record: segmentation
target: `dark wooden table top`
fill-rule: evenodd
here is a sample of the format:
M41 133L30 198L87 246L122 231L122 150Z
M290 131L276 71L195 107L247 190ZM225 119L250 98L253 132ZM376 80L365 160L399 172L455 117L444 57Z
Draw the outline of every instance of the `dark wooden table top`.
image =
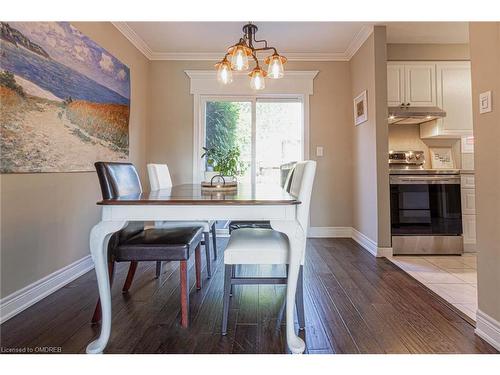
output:
M278 185L272 185L258 184L254 185L246 184L239 184L237 191L225 192L212 192L202 191L200 184L184 184L171 187L173 188L122 196L116 199L103 200L97 203L100 205L287 205L300 204L296 197L291 195Z

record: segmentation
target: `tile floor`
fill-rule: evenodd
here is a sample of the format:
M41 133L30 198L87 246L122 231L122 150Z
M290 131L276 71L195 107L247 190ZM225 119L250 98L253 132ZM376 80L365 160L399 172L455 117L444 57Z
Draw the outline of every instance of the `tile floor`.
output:
M476 254L472 253L466 253L461 256L395 256L387 258L402 269L463 312L475 321L476 320L477 300L477 261Z

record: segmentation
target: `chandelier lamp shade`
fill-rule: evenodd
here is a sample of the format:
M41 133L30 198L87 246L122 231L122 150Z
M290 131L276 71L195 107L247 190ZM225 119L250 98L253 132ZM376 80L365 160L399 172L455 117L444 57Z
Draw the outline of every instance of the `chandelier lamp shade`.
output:
M249 23L243 26L243 30L244 36L234 45L228 48L227 52L223 59L215 65L218 82L225 85L232 83L232 72L237 71L241 72L250 70L250 61L254 62L255 66L249 73L251 88L255 90L261 90L265 88L265 78L278 79L284 77L284 70L283 66L287 61L286 57L279 55L275 47L268 46L267 40L256 40L255 35L258 30L257 26L251 23ZM266 57L264 61L267 66L267 71L261 68L256 53L272 51L272 54ZM260 44L260 47L255 46Z

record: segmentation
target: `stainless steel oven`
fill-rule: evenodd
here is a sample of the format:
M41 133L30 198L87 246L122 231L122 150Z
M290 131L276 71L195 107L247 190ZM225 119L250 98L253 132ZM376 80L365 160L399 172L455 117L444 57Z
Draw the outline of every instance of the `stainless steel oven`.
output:
M443 171L420 169L403 169L391 168L390 185L391 221L392 243L394 254L461 254L463 250L462 230L460 176L456 170Z

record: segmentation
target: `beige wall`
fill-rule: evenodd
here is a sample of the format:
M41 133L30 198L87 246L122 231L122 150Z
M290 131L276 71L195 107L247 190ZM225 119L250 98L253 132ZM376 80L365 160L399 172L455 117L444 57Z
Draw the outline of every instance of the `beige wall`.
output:
M388 142L387 109L387 96L385 40L385 27L375 27L374 32L365 42L353 57L350 62L352 97L356 96L364 90L367 90L368 104L368 121L352 129L353 135L353 227L371 239L380 247L390 247L389 189L387 159Z
M425 61L440 60L470 60L469 45L467 44L387 44L387 61L416 61L421 60Z
M352 209L351 186L352 182L350 161L352 116L352 103L349 74L349 62L290 62L284 67L289 70L320 70L314 81L314 95L310 96L310 157L318 161L317 177L315 182L311 210L311 226L351 226ZM151 124L147 158L149 162L168 163L174 183L189 183L192 179L193 132L193 98L189 91L189 79L183 71L187 69L213 69L213 62L179 61L151 61ZM324 146L324 157L315 158L316 145Z
M500 184L500 99L500 44L500 23L469 23L472 78L473 116L474 124L475 148L476 194L478 269L478 299L479 309L500 323ZM485 114L479 114L478 99L480 92L492 90L493 111Z
M1 175L1 297L4 297L89 254L88 241L90 228L98 221L100 211L94 203L101 197L97 179L94 172L86 173L59 173L9 174ZM148 116L148 92L149 61L109 22L76 23L76 27L127 65L131 72L130 159L139 167L143 178L144 173Z

